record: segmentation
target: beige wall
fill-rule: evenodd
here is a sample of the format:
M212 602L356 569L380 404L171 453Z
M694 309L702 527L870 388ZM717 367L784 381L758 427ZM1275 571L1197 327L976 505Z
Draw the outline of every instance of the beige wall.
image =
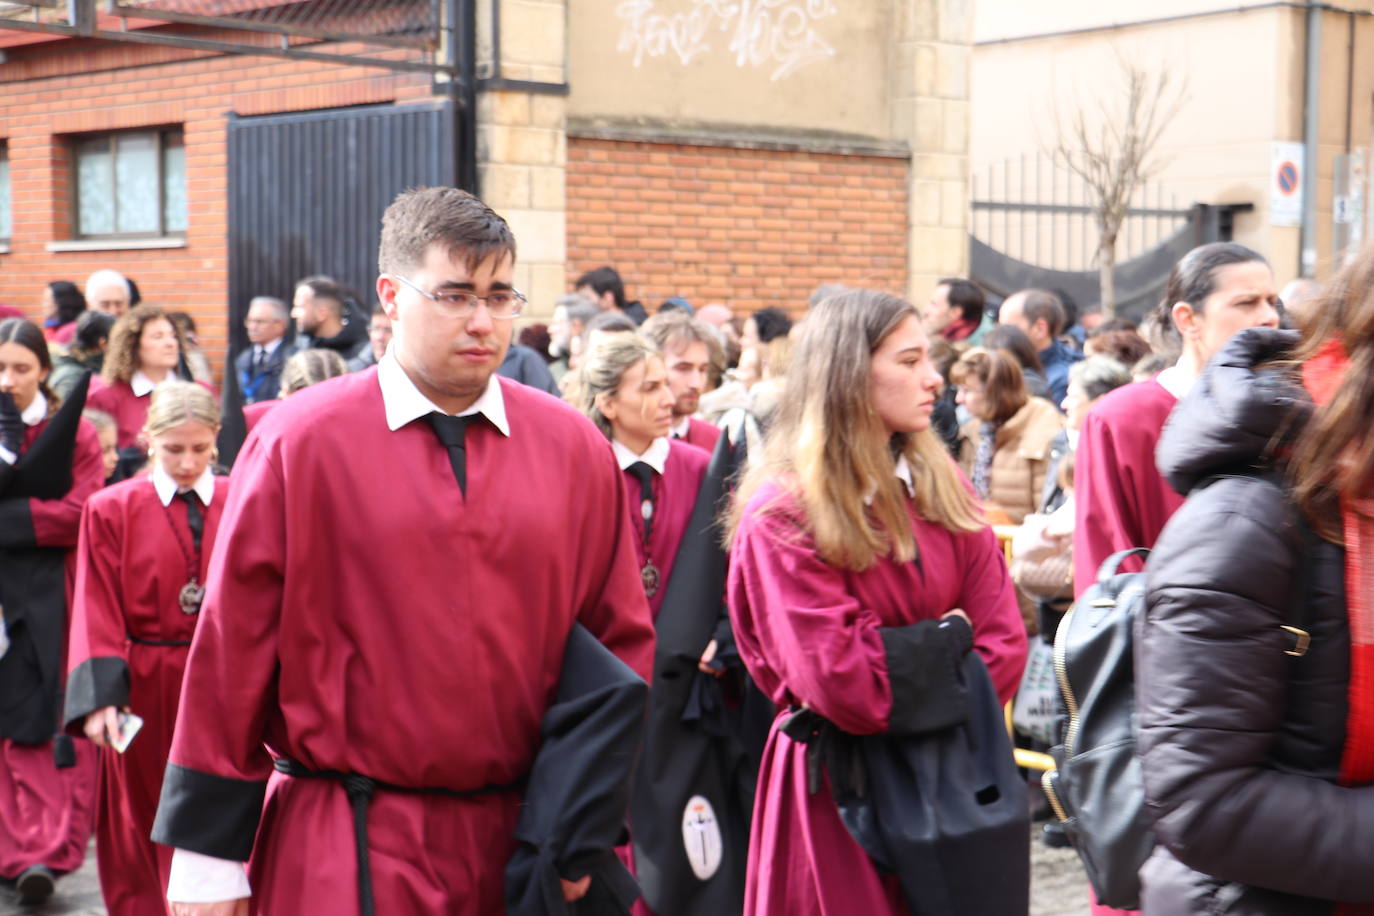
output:
M576 0L569 23L570 118L583 122L722 126L776 129L880 139L891 135L888 82L894 5L908 0L773 0L751 3L716 0Z
M975 175L985 175L990 164L1035 151L1054 141L1054 110L1071 111L1074 98L1092 101L1118 85L1113 54L1172 71L1187 78L1188 101L1161 139L1160 149L1167 161L1158 180L1182 203L1253 202L1256 210L1238 217L1236 239L1268 254L1281 283L1298 272L1300 229L1269 226L1270 143L1303 140L1306 13L1301 9L1274 7L1119 28L1095 28L1104 24L1142 18L1137 4L1121 0L1093 3L1075 0L1031 8L1014 0L988 0L979 4L975 30L971 157ZM1323 15L1317 199L1317 234L1320 273L1325 273L1330 252L1333 156L1345 151L1349 16L1329 11ZM1355 147L1370 145L1370 98L1374 92L1374 18L1355 16L1356 48L1351 136ZM1185 0L1158 0L1147 11L1151 19L1214 9L1216 4ZM1061 29L1093 29L1076 34L1014 40ZM1358 0L1358 8L1374 9L1374 0Z

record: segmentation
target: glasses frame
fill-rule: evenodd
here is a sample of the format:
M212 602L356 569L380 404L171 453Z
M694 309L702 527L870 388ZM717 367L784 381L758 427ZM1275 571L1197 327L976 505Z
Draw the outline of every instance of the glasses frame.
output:
M489 303L490 296L484 297L465 291L460 293L473 301L465 308L452 306L442 301L437 294L427 291L411 280L401 274L389 274L392 278L402 283L436 304L447 313L456 318L465 318L475 312L477 302L484 304L492 314L493 319L511 319L519 316L528 300L524 294L514 287L497 292L512 294L515 298L514 311L509 314L497 314Z

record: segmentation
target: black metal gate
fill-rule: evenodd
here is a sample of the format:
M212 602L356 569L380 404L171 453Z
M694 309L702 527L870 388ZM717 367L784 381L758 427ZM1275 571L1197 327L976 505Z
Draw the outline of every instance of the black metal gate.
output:
M399 192L410 187L454 184L458 157L473 157L469 143L456 152L454 105L447 100L421 104L375 106L256 117L230 116L228 127L228 192L230 360L247 342L242 323L252 296L274 295L290 303L295 281L312 274L326 274L355 291L364 310L370 310L376 273L376 257L383 211Z
M1099 303L1099 274L1096 268L1097 229L1086 186L1042 155L995 164L983 175L974 175L970 248L970 275L993 299L1001 299L1018 290L1033 287L1059 291L1072 297L1083 308ZM1182 255L1199 244L1231 239L1235 213L1253 209L1252 203L1181 206L1175 198L1165 201L1162 189L1153 185L1138 192L1118 238L1116 276L1117 315L1137 320L1160 299L1169 270Z

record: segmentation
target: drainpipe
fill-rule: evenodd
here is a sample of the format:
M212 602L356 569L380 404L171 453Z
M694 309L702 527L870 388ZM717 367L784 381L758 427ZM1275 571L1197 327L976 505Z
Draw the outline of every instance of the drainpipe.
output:
M1321 19L1322 9L1319 0L1308 0L1306 24L1306 64L1304 82L1304 126L1303 131L1304 153L1303 205L1300 235L1300 276L1311 277L1315 275L1317 260L1316 236L1317 158L1319 94L1319 67L1321 51Z

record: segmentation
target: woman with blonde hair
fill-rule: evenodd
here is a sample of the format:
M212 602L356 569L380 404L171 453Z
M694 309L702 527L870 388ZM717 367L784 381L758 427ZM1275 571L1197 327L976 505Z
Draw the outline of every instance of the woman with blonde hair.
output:
M104 748L96 822L101 888L109 912L126 916L163 916L172 849L149 840L169 751L185 665L198 618L210 556L227 495L228 479L211 476L220 417L214 398L200 385L175 380L159 387L152 396L143 433L149 442L150 472L105 489L89 501L82 518L69 656L70 670L64 718L67 730Z
M896 880L881 873L840 819L832 788L806 753L811 745L789 727L801 710L844 735L906 739L935 718L957 723L961 703L952 674L972 648L985 664L1003 703L1013 694L1025 663L1026 639L1001 549L944 447L929 427L941 378L927 355L929 343L916 308L904 300L876 291L849 290L819 302L799 334L779 414L766 439L763 460L747 475L733 505L728 599L739 653L758 686L786 711L773 724L760 774L751 838L745 913L755 916L839 913L894 914L906 912ZM988 870L996 873L1001 863L989 851Z
M137 446L138 435L144 427L151 393L160 385L176 380L180 357L186 346L180 332L165 312L156 306L141 305L131 309L117 321L111 331L101 375L93 380L87 406L107 413L115 418L118 429L118 446L122 452Z
M972 418L964 425L960 462L972 481L977 498L1005 513L1009 524L1018 524L1039 506L1050 457L1050 445L1063 428L1063 418L1053 404L1041 398L1031 397L1026 389L1019 363L1006 351L974 349L964 354L951 370L951 380L960 388L956 401L966 407Z
M665 363L653 344L636 334L616 334L588 352L579 367L576 405L607 438L624 478L626 503L641 579L652 617L657 620L710 456L705 450L670 436L675 398L669 387ZM638 840L636 823L661 819L662 812L655 803L652 811L638 801L655 795L637 788L630 814L631 833ZM618 850L628 865L638 871L632 846ZM653 761L641 761L640 778L655 765ZM642 900L634 909L641 916L651 912ZM674 814L681 811L686 799L671 807Z
M251 432L263 416L296 392L323 381L347 374L348 370L344 359L337 351L320 348L300 350L291 355L282 366L279 395L275 398L258 401L243 408L246 432Z

